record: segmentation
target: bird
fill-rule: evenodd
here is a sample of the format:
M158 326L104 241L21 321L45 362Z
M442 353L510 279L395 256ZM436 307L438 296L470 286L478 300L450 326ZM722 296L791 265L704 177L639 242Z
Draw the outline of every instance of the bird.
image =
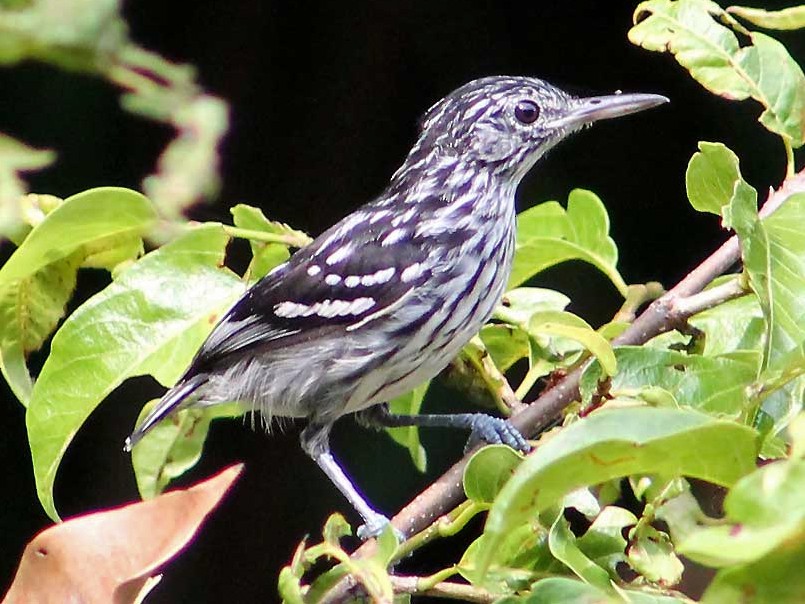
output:
M515 193L522 179L546 152L571 134L596 121L631 114L669 101L662 95L638 93L577 98L540 79L522 76L491 76L468 82L434 104L421 119L418 139L380 196L343 218L258 281L221 317L178 382L158 402L124 443L128 452L159 422L182 408L199 408L236 401L247 404L270 425L273 418L306 418L300 438L302 449L316 462L364 521L357 533L363 540L381 534L390 520L369 504L332 455L328 438L335 421L348 414L357 414L363 424L374 426L439 426L469 429L471 442L502 443L527 453L530 444L507 420L480 413L393 415L385 404L439 374L490 318L506 287L514 255L516 226Z

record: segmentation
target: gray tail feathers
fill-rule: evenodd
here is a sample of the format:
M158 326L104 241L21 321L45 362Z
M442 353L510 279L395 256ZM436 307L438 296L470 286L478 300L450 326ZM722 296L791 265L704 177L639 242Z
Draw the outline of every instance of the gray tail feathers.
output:
M142 422L126 440L124 446L124 451L129 452L143 437L149 431L159 422L181 407L185 400L190 396L209 379L206 374L197 374L187 379L181 381L167 392L154 407Z

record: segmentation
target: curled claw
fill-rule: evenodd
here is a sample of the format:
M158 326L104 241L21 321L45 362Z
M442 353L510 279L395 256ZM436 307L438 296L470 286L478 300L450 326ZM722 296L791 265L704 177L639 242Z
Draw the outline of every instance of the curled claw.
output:
M495 444L504 444L523 453L529 453L532 447L519 431L507 420L486 415L479 414L473 417L470 436L465 447L465 453L480 443Z

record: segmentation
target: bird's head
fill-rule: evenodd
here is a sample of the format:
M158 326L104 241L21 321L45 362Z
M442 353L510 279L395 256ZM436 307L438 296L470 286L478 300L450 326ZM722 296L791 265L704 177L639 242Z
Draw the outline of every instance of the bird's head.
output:
M497 76L479 79L465 84L432 106L421 122L421 136L408 162L428 157L448 162L451 157L465 164L468 169L488 169L497 175L518 182L547 150L572 133L593 122L629 114L667 102L667 97L651 94L618 94L579 99L537 78Z

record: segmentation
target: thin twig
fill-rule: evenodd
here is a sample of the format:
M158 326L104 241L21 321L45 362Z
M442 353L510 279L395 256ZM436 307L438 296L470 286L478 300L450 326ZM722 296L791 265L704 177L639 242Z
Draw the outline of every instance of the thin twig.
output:
M740 260L740 252L738 238L733 236L706 259L672 289L654 302L618 337L613 341L613 345L639 345L660 334L673 329L688 318L678 310L686 307L685 299L696 295L718 276L726 272ZM400 511L392 520L392 524L407 536L418 532L460 503L463 498L462 476L470 455L466 455L455 464ZM577 399L582 367L570 373L562 380L543 394L524 410L509 419L523 434L534 435L545 427L569 404ZM771 190L759 214L764 217L772 213L792 194L805 191L805 170L785 181L778 191ZM347 596L354 585L354 579L347 576L329 592L326 602L340 602ZM707 301L706 308L743 294L743 289L730 287L719 291L725 298L719 301L711 296L698 299ZM372 554L376 546L374 540L369 540L355 551L352 556L363 558ZM687 309L698 312L699 305L688 302Z
M451 599L484 604L490 604L498 598L486 590L462 583L444 581L436 584L423 591L419 589L420 577L391 576L391 581L395 593L406 593L439 598Z

